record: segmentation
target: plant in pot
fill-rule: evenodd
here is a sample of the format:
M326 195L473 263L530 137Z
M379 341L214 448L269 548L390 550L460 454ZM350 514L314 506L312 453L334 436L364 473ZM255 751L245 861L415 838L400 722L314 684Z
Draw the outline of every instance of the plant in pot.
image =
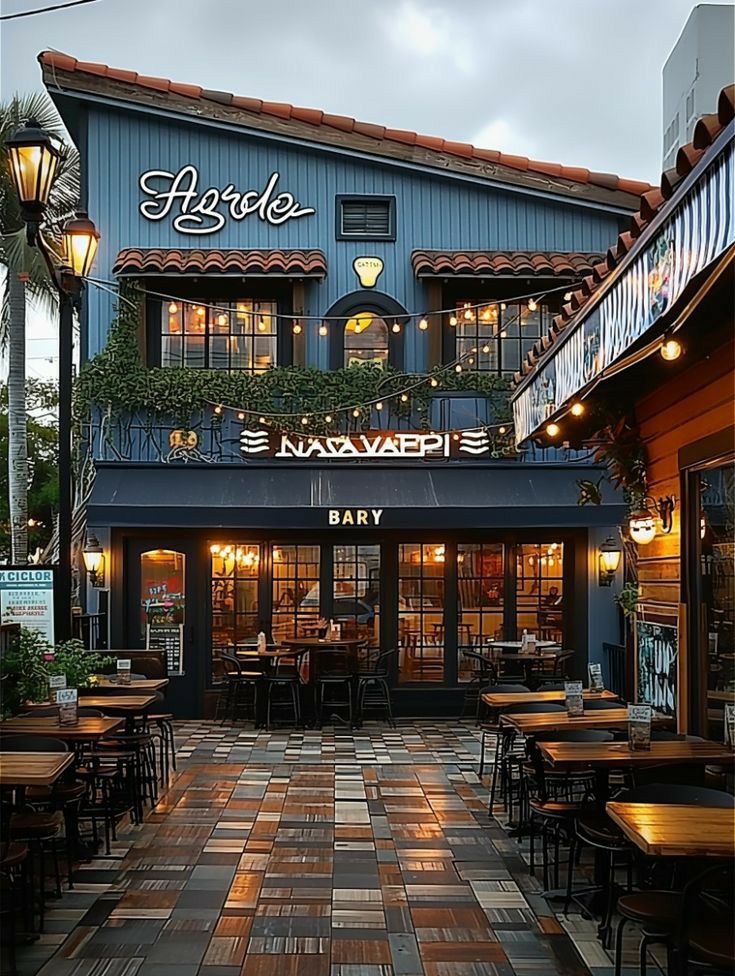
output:
M68 687L81 689L92 685L91 676L102 671L115 662L111 657L85 651L82 643L76 640L68 641L54 646L38 633L27 629L21 629L20 633L13 639L0 664L0 675L2 679L2 714L7 715L17 714L27 702L46 702L49 698L48 678L53 675L65 675Z

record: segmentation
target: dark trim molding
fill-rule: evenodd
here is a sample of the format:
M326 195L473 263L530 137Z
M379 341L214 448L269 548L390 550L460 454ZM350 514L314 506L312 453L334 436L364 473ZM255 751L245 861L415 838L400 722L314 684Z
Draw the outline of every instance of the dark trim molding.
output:
M405 307L390 295L370 289L352 292L337 300L326 313L327 318L342 318L346 321L352 315L361 311L373 312L382 317L389 323L389 364L397 368L404 368L404 330L410 318ZM330 330L330 369L342 368L344 364L344 323L334 322ZM396 320L403 327L399 333L392 333L390 327Z
M396 242L396 195L385 194L347 193L349 194L335 194L335 238L339 241L373 241ZM384 202L388 203L389 229L388 234L347 234L342 231L342 204L347 201L359 201Z

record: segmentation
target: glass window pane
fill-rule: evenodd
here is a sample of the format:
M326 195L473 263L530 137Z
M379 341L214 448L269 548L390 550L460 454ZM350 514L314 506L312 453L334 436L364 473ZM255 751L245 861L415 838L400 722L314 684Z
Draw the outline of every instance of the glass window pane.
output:
M344 635L365 640L372 649L380 646L380 572L381 562L379 545L333 546L333 583L332 618L341 624Z
M187 335L184 340L184 365L188 367L197 368L203 368L205 365L205 341L204 336L191 336Z
M516 600L517 606L515 639L519 639L524 629L530 634L536 634L537 638L563 644L564 581L563 576L564 548L563 543L553 542L541 544L525 544L518 547L517 564Z
M504 577L504 546L499 543L488 543L476 544L460 543L457 548L458 610L458 673L460 682L472 680L478 663L462 654L464 650L481 653L488 640L503 637Z
M399 683L422 681L441 682L444 676L444 570L446 555L446 545L438 543L429 545L405 544L399 545Z
M141 553L140 558L140 637L146 637L147 627L163 626L167 627L184 624L185 600L185 555L171 550L157 549Z
M265 626L259 611L259 594L258 585L260 562L260 548L257 544L229 541L210 545L212 658L213 680L220 680L222 676L221 653L236 651L238 645L251 644L256 640L258 631Z
M389 332L387 323L380 317L370 312L360 312L348 319L344 329L344 366L367 364L377 365L382 367L388 363L389 343Z
M314 546L274 544L272 562L273 567L272 590L273 619L272 624L273 639L277 641L286 638L313 636L316 632L320 615L320 546Z

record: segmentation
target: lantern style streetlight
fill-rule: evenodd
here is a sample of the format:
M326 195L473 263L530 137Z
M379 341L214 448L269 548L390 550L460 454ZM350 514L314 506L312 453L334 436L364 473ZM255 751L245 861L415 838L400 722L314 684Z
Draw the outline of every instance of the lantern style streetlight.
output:
M613 582L622 558L622 549L610 536L599 548L599 586L611 586Z
M102 546L94 535L89 535L85 546L82 553L85 566L91 585L97 588L104 586L104 565L105 561L104 550Z
M20 204L21 215L25 223L28 242L41 252L59 296L59 457L58 572L55 582L55 638L62 641L71 637L72 509L71 461L73 325L74 311L80 308L84 282L89 273L95 256L100 235L86 213L80 211L62 227L63 258L57 255L44 238L42 227L50 196L62 157L59 144L32 118L6 141L11 173Z

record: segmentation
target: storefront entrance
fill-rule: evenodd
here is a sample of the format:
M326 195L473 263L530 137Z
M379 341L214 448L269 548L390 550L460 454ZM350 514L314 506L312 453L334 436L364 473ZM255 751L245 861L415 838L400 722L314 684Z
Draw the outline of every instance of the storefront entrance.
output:
M421 699L430 713L442 700L429 693L455 688L454 703L476 669L472 653L483 652L494 638L516 639L524 630L572 647L572 601L575 554L574 535L562 532L525 539L521 531L471 542L445 531L432 533L415 532L410 539L396 533L367 531L359 537L339 531L317 541L305 533L291 532L288 538L229 532L192 532L185 538L128 539L125 546L128 585L127 646L153 646L167 635L181 633L181 674L172 673L172 693L186 714L201 714L205 690L213 685L213 662L224 653L256 641L260 630L273 642L314 634L321 620L340 624L344 636L364 640L366 651L397 648L390 681L402 699L421 711Z

